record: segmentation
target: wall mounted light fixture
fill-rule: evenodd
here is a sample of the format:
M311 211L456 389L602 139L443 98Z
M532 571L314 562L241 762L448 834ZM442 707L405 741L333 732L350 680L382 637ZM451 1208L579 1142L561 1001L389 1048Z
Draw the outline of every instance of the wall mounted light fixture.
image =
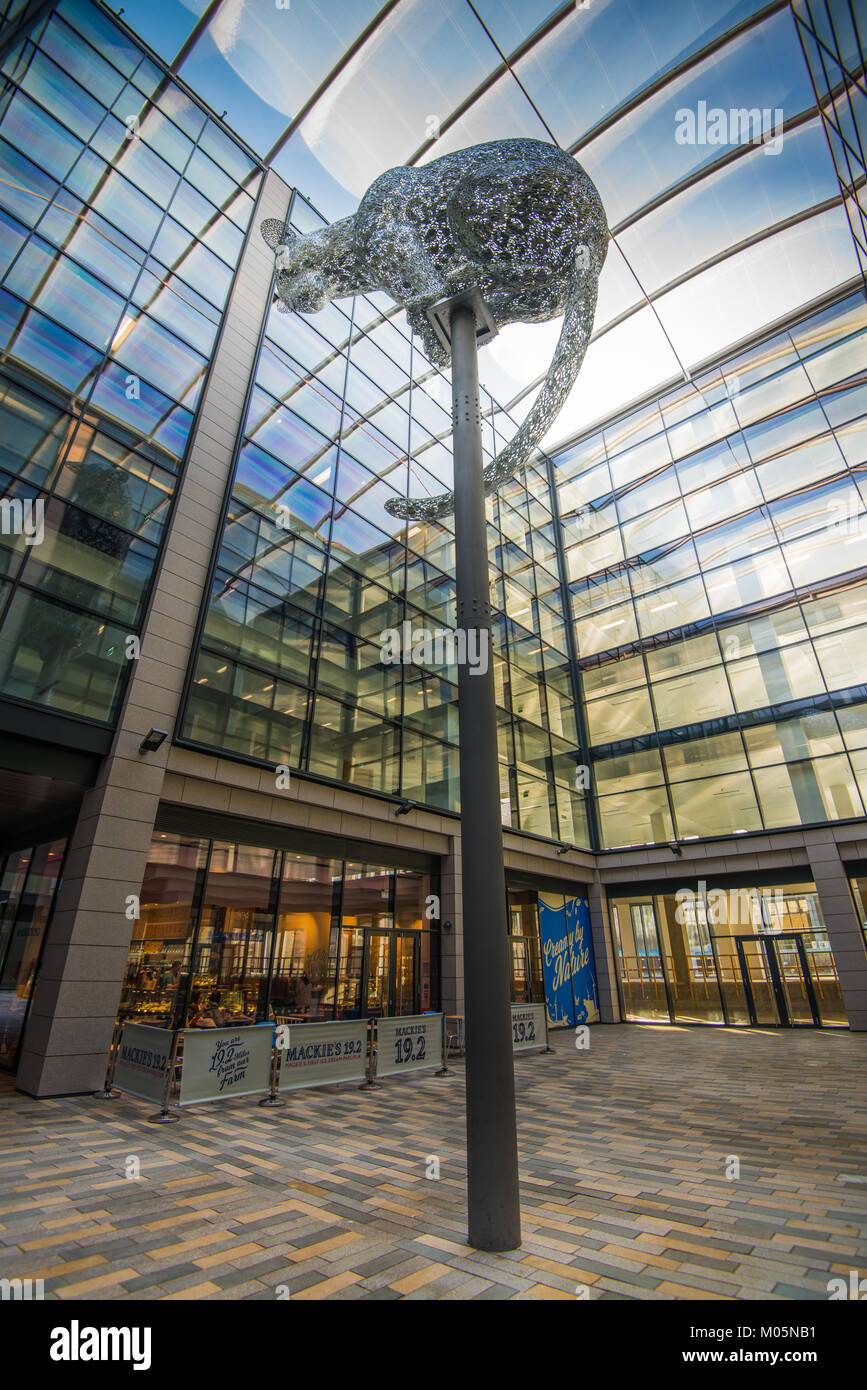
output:
M167 731L154 728L151 728L144 738L139 746L139 754L143 754L147 752L156 751L168 736Z

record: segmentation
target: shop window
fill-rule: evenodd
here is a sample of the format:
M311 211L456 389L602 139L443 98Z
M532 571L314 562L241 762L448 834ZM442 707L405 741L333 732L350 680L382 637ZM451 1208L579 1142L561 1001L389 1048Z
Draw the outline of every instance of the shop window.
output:
M622 1008L625 1018L634 1021L670 1021L670 1015L661 952L652 899L619 899L611 903L611 919L617 953Z
M164 1027L181 1027L183 1006L188 986L191 952L195 926L195 912L201 892L208 843L197 838L158 833L153 838L139 896L139 916L135 918L119 1012L119 1018Z
M295 1023L345 1017L409 1014L440 1007L439 886L436 876L420 871L353 864L337 859L160 833L154 837L140 897L140 914L134 925L119 1017L166 1027L245 1025L269 1019ZM0 950L5 939L0 915Z
M706 918L701 900L677 901L674 895L658 895L656 899L657 921L669 984L673 1020L677 1022L723 1024L724 1018L714 955Z
M511 997L512 1003L530 1003L544 1000L545 992L540 953L537 895L534 890L512 890L508 891L508 901L510 944Z
M329 969L331 935L336 923L336 910L342 872L342 861L287 852L284 859L271 987L271 1005L274 1015L286 1021L306 1022L333 1017L334 981Z
M214 841L211 852L191 974L191 990L185 1023L191 1026L210 1020L217 1026L255 1023L265 1018L275 910L276 851Z

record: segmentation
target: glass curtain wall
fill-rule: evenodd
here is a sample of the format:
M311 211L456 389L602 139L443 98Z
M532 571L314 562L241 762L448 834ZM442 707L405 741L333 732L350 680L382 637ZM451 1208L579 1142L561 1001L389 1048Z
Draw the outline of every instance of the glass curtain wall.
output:
M0 494L4 511L0 542L0 696L107 724L116 718L131 654L128 639L138 634L206 372L250 217L261 172L253 159L90 0L64 0L44 14L4 60L0 118Z
M44 941L59 883L66 846L64 839L16 851L7 856L0 871L0 1068L14 1070L19 1046L25 1025Z
M159 832L154 836L140 896L140 916L134 924L119 1017L171 1027L251 1024L269 1019L292 1022L414 1013L439 1006L439 919L431 915L438 883L431 873Z
M867 784L867 303L860 292L804 320L589 437L556 458L556 471L602 847L731 834L864 816Z
M848 1022L833 955L813 884L776 885L771 887L710 888L700 883L698 890L611 897L609 905L616 951L623 1016L629 1021L782 1026L846 1026Z
M817 97L823 99L822 110L824 127L845 201L846 212L862 272L867 283L867 95L867 21L863 8L846 0L794 0L792 11Z

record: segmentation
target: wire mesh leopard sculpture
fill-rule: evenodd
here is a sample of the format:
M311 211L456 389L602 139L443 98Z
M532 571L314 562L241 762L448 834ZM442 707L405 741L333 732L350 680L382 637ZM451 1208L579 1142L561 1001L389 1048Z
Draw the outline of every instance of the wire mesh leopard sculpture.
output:
M484 474L486 492L494 491L515 473L550 428L577 377L592 331L599 277L607 251L608 231L603 205L594 184L578 163L556 146L532 139L514 138L479 145L448 154L419 167L398 167L381 174L365 193L355 214L304 235L295 235L277 218L261 223L262 235L276 255L276 289L283 308L311 315L330 300L381 289L403 307L432 364L444 367L450 354L425 313L437 303L474 290L481 295L497 328L512 322L542 322L563 315L561 333L541 389L522 425ZM394 516L425 521L451 513L453 493L431 497L390 499L385 508Z

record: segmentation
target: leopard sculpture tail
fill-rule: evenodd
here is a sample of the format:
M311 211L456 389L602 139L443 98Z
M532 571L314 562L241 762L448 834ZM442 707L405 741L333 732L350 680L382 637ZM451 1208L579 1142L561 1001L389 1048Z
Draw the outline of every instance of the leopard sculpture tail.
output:
M540 443L561 409L579 373L591 335L598 290L598 273L595 267L585 269L576 265L569 290L560 336L543 384L529 413L510 442L484 471L484 487L486 495L494 492L515 474ZM454 496L451 491L437 495L421 498L390 498L385 503L385 510L395 517L411 520L431 521L450 514L454 508Z

